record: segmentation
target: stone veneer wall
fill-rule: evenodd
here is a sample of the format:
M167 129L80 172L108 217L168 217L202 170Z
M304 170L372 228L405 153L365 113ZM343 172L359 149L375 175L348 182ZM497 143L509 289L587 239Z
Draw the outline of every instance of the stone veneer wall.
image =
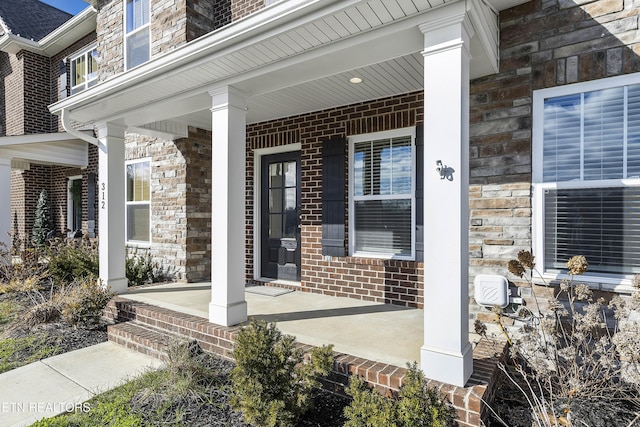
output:
M211 213L211 133L190 127L188 138L171 141L135 134L127 134L125 145L125 159L130 160L148 158L151 163L151 244L145 247L160 266L164 274L169 278L186 281L210 280L211 252L210 253L211 235L210 229Z
M150 0L151 58L155 57L164 53L168 52L193 40L244 17L264 7L264 0L232 0L216 2L209 0ZM104 81L124 71L124 0L101 0L98 5L97 28L96 26L98 50L100 59L99 66L100 80Z
M325 259L321 254L322 220L322 169L321 148L323 140L336 136L348 136L414 126L422 121L423 107L423 94L419 92L363 103L247 126L247 224L246 243L247 247L246 276L248 281L253 281L253 219L254 177L256 172L253 153L255 149L273 147L294 143L301 143L301 199L302 220L301 241L301 286L302 290L334 296L350 297L370 301L383 302L412 307L423 307L422 276L423 263L419 262L349 257ZM344 232L348 234L348 223Z
M502 274L511 280L517 279L507 272L506 265L521 249L531 249L531 233L532 213L531 206L532 140L532 95L534 90L635 72L639 70L640 35L638 24L640 10L638 1L609 0L592 1L586 0L535 0L500 13L500 73L472 81L471 87L470 136L471 221L470 226L471 276L482 273Z

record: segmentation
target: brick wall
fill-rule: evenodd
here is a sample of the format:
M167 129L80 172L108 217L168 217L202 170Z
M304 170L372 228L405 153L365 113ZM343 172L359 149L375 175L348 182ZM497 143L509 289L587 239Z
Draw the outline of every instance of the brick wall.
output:
M25 190L24 181L22 176L22 172L15 169L11 171L11 199L10 204L11 214L11 237L12 247L16 249L22 249L26 236L25 226L26 216Z
M32 133L47 133L51 131L52 116L49 112L47 106L51 103L50 92L49 67L50 63L48 58L26 51L22 51L15 55L0 53L0 71L2 83L1 95L2 131L0 135L20 135Z
M43 133L47 133L51 132L51 125L53 121L53 117L47 108L51 101L50 66L49 58L26 51L22 51L17 55L22 57L23 63L23 69L25 82L24 87L24 98L25 96L23 134Z
M2 52L2 79L4 92L2 99L4 110L4 131L3 136L23 135L24 88L23 71L23 63L22 59Z
M58 166L31 164L29 170L12 170L11 179L11 211L13 239L18 239L21 243L21 248L30 243L32 228L34 223L36 206L41 190L47 190L54 226L58 232L64 233L67 228L68 178L72 176L82 176L83 201L82 210L82 230L85 234L88 230L88 186L89 174L97 175L98 163L97 147L91 146L89 150L89 166L83 169ZM94 207L97 217L97 200L93 199ZM97 219L94 232L97 232Z
M470 229L471 276L482 273L502 274L511 280L516 279L507 272L506 264L521 249L531 249L531 180L532 96L533 90L640 71L640 62L636 53L640 51L640 34L638 30L639 5L637 1L609 0L592 1L536 0L500 13L500 73L471 81L470 140L471 218Z
M264 0L231 0L231 9L232 21L236 21L257 11L264 8Z
M246 275L248 282L253 280L253 208L255 167L253 151L257 149L280 146L292 143L301 143L301 201L302 221L301 286L302 290L336 296L346 296L369 301L384 302L413 307L423 307L422 278L422 263L406 261L373 259L349 257L326 259L321 254L322 220L322 171L321 148L323 140L336 136L347 136L413 126L422 121L423 107L423 94L419 92L375 101L357 104L249 126L247 130L248 143L247 152L247 226L246 242L247 252Z
M6 101L7 85L7 80L10 73L10 58L8 54L4 52L0 52L0 122L0 136L6 135L7 121L7 110L8 106Z
M71 83L71 73L69 57L86 49L91 45L96 42L96 32L91 32L74 43L70 46L64 49L49 59L50 65L49 73L50 87L50 104L62 99L70 95ZM52 116L51 132L62 132L63 130L60 117ZM66 81L60 79L62 66L66 72Z
M11 216L15 222L13 226L17 228L13 230L14 238L17 237L23 245L29 245L31 240L31 235L35 217L35 212L39 195L42 190L46 190L49 198L52 219L56 227L60 230L59 226L63 209L66 213L66 200L64 207L59 204L59 195L53 195L53 190L58 182L54 182L55 178L52 166L32 164L28 170L21 171L17 170L12 170L12 186L11 190L12 198L11 205L12 211Z
M213 2L205 0L187 0L186 6L187 24L187 41L191 41L202 36L231 22L231 12L228 1L221 1Z

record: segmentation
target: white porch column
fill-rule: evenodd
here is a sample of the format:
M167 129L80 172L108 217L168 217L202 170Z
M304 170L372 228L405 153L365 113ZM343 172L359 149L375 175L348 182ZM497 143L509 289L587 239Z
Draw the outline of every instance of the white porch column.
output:
M99 145L99 180L97 192L98 201L99 237L99 276L104 285L109 287L115 292L120 293L126 291L128 285L125 270L126 247L125 242L125 195L124 136L125 128L109 123L102 123L97 126Z
M7 158L0 158L0 206L4 206L6 208L0 209L0 241L6 245L5 250L11 250L11 240L10 233L12 232L11 213L11 159Z
M244 96L232 87L227 87L210 92L212 99L212 215L211 223L212 243L211 249L212 257L211 276L212 286L211 301L209 307L209 320L213 323L225 326L229 326L241 323L247 320L247 306L244 295L245 287L244 271L245 267L245 187L246 177L245 173L246 145L246 110Z
M469 40L474 33L465 12L465 1L441 9L419 28L425 35L424 64L425 85L424 94L424 193L430 201L424 215L424 344L421 350L421 367L428 378L463 387L472 373L472 350L468 335L468 267L469 204L468 199L469 169ZM447 167L444 178L436 171L438 159Z

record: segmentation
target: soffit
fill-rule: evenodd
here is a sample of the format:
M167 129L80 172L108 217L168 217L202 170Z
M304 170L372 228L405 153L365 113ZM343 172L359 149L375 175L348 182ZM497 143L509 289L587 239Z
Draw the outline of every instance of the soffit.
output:
M78 95L52 106L54 113L66 107L72 118L82 122L117 121L128 126L139 126L162 120L172 120L189 125L210 129L210 97L207 91L222 86L231 85L247 94L248 122L256 122L419 90L423 87L423 71L422 60L423 36L417 27L431 10L460 0L419 0L321 1L289 0L277 3L246 19L213 33ZM478 44L472 43L472 71L482 76L488 68ZM365 83L356 86L348 83L349 78L356 75L362 77Z
M88 147L86 142L77 139L66 133L54 133L52 134L36 134L13 136L0 137L0 157L12 159L20 159L26 162L32 162L41 164L56 165L61 165L75 167L86 167L88 163Z

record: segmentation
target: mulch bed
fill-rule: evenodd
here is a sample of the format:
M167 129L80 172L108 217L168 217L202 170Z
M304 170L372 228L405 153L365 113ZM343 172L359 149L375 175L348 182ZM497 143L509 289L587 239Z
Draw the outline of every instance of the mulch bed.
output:
M601 398L582 401L575 399L571 405L573 417L573 426L603 427L640 427L639 408L634 408L632 404L619 401L611 401L604 396ZM504 427L506 422L507 427L530 427L538 425L533 421L531 409L522 392L507 378L505 374L501 372L496 397L491 407L505 423L501 423L494 415L488 420L487 427ZM564 402L558 401L557 410L559 414L563 413L559 405ZM525 384L521 384L522 389L526 389Z

